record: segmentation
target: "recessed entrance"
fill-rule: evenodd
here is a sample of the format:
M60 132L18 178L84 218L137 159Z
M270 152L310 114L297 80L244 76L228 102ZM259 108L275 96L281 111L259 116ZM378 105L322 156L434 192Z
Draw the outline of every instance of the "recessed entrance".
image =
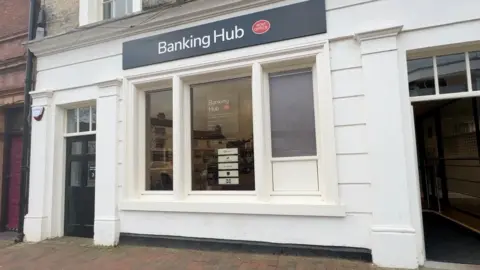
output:
M426 260L452 263L480 265L480 120L480 97L454 99L419 102L413 103L414 110L418 160L422 203L426 256Z
M89 237L93 237L94 219L95 181L95 135L89 135L87 136L79 136L67 138L66 145L67 149L66 158L66 174L65 207L65 236Z

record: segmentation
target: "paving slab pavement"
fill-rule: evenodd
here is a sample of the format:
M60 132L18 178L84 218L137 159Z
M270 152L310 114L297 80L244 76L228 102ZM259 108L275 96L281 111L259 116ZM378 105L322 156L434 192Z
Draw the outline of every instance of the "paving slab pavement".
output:
M318 257L307 257L248 253L221 251L206 251L186 249L176 249L127 245L121 245L115 248L99 247L93 246L91 239L71 238L65 237L34 244L28 243L22 243L13 245L11 241L4 244L0 240L0 270L38 270L84 270L107 269L122 270L145 270L149 269L162 270L247 270L251 269L266 270L361 270L380 269L369 263Z

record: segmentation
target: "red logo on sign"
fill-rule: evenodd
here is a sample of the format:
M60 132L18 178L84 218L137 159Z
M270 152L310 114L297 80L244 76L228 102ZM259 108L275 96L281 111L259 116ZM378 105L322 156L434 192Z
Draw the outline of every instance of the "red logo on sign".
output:
M256 22L255 22L252 27L252 31L256 34L263 34L269 31L271 27L271 25L269 21L265 20L260 20Z

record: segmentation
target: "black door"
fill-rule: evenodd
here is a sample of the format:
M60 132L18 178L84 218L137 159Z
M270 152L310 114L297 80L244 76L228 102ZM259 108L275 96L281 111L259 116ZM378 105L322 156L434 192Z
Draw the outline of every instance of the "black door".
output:
M93 237L94 211L95 189L95 135L90 136L83 136L67 138L66 174L65 229L65 236L89 237Z

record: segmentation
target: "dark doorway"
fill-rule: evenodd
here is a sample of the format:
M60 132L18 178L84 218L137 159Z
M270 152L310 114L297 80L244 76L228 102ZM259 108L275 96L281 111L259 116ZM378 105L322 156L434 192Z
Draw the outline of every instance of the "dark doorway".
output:
M459 99L414 103L417 148L419 167L426 252L427 260L466 264L480 264L480 119L480 98L466 98Z
M1 212L1 230L16 231L18 230L20 200L21 197L20 190L22 164L22 145L23 123L23 107L13 107L5 110L5 129L3 151L3 172Z
M95 135L89 136L80 136L67 138L66 174L65 211L65 236L89 237L93 237L95 188Z

